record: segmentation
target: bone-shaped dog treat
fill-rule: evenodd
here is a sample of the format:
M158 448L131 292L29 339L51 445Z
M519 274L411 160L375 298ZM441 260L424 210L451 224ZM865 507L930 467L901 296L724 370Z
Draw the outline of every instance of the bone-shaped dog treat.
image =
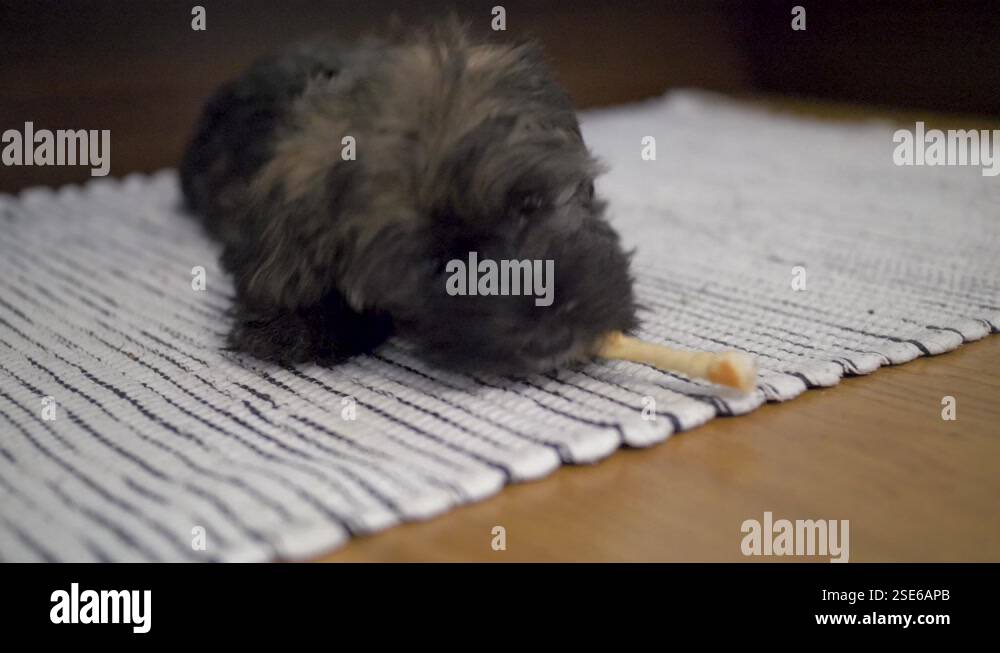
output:
M665 371L679 373L689 377L706 379L714 383L734 388L746 393L753 391L756 386L757 371L755 359L748 354L733 351L721 352L703 352L679 350L648 342L616 332L611 332L598 344L595 354L601 358L624 360L651 365Z

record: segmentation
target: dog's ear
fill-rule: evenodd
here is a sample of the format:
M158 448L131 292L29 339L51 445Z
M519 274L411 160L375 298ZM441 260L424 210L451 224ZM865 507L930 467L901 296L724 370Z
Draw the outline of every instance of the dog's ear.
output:
M272 213L264 229L249 245L236 279L240 297L252 304L295 309L313 304L319 301L332 285L332 245L321 231L310 235L308 229L301 229L296 220L286 213L295 207L283 207Z
M333 286L344 238L340 216L352 210L350 203L359 198L356 189L362 163L356 156L356 128L345 119L351 113L342 94L325 76L311 78L270 145L270 156L248 184L244 204L251 213L240 222L246 226L243 240L234 257L237 287L242 299L258 305L294 309L316 304Z
M343 253L344 239L338 228L337 216L348 210L351 186L357 172L353 166L334 166L316 177L307 189L291 196L284 182L272 186L266 195L258 195L252 205L250 221L254 226L246 231L240 251L227 253L231 266L236 272L237 291L242 299L255 305L295 309L315 304L334 287L337 264Z

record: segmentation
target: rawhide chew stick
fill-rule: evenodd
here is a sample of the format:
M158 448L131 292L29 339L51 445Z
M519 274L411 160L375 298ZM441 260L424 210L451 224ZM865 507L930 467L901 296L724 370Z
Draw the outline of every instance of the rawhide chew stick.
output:
M690 377L706 379L714 383L738 389L745 393L751 392L756 386L757 371L755 359L748 354L733 351L721 352L704 352L680 350L630 337L618 332L611 332L603 338L594 353L601 358L624 360L648 364L665 371L679 373Z

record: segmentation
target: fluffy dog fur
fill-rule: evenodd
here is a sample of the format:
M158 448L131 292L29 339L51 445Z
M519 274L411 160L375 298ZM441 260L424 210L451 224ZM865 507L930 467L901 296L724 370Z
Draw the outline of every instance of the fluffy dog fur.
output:
M553 79L535 46L475 42L454 25L425 32L346 46L329 39L314 41L256 63L244 76L220 89L208 102L181 168L183 191L189 207L224 245L223 264L235 277L238 298L230 345L264 359L286 362L333 361L374 348L394 332L408 339L431 361L456 369L515 374L542 371L589 355L597 338L608 330L632 330L636 317L628 258L604 216L604 203L593 196L593 177L600 171L584 145L571 101ZM536 307L531 296L448 296L446 261L466 260L470 251L495 260L551 259L555 261L554 304ZM342 137L356 138L357 160L341 160Z

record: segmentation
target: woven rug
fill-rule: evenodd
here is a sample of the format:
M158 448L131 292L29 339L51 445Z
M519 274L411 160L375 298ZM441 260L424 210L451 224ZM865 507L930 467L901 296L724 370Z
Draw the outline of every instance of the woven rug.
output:
M233 287L217 265L217 248L181 210L174 171L50 190L34 189L0 199L0 552L3 560L242 561L310 557L342 545L353 534L372 532L488 497L508 483L544 477L563 463L593 463L622 446L646 447L719 416L746 414L767 401L787 401L811 387L835 385L841 377L946 351L995 331L1000 324L1000 183L969 167L894 167L892 128L886 124L830 124L777 116L701 94L674 93L656 101L584 115L585 136L611 170L599 183L617 227L636 250L637 293L645 307L640 336L676 346L751 351L763 367L758 391L746 397L630 363L596 363L527 380L457 375L426 367L399 341L335 369L274 367L222 351ZM206 269L206 289L192 288L192 268ZM642 158L646 136L655 137L656 160Z

